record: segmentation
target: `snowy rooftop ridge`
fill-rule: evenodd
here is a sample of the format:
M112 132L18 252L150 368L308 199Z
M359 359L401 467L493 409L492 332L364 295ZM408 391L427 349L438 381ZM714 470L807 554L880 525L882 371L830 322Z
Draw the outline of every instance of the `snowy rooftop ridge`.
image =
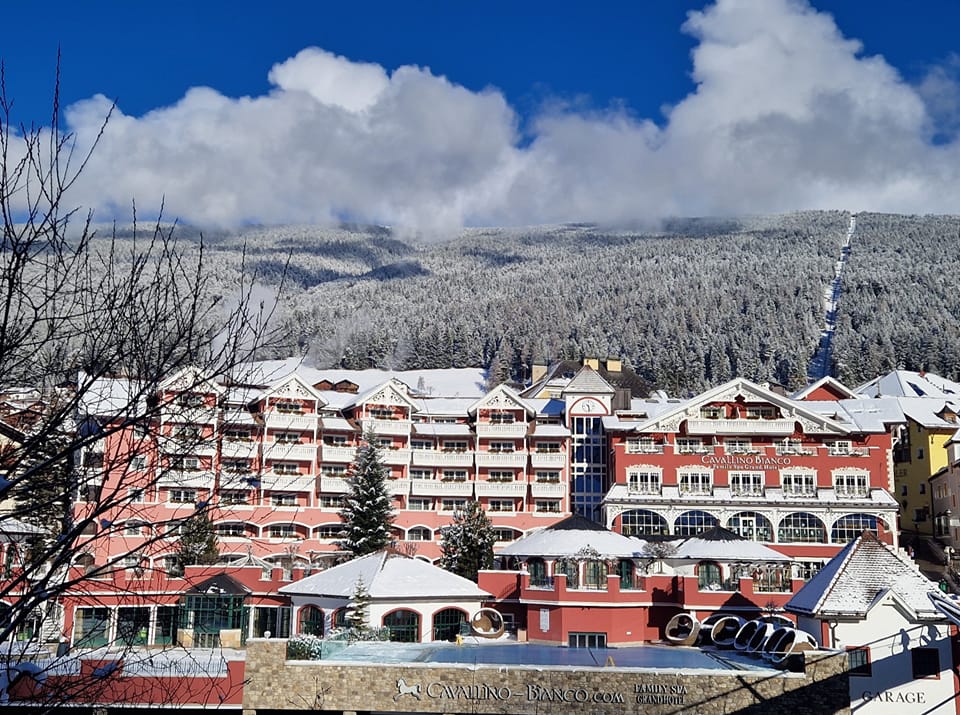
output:
M917 618L940 620L944 618L931 603L927 594L936 589L936 585L924 576L913 562L881 541L871 532L865 532L850 543L792 597L785 607L790 612L818 617L833 616L864 617L884 593L891 593Z

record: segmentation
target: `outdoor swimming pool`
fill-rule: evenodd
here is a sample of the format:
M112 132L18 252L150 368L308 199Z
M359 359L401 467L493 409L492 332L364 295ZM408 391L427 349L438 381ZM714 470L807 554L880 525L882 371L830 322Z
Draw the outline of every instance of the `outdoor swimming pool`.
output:
M735 651L710 651L693 648L653 645L599 649L575 648L512 642L450 644L424 643L411 644L378 642L357 642L348 644L336 652L325 656L325 660L374 663L439 663L517 666L617 667L662 670L700 670L719 671L728 670L773 671L768 664Z

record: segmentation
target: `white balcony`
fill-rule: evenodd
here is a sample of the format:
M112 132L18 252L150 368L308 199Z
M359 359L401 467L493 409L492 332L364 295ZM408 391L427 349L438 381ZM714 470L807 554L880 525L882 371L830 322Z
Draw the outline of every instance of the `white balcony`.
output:
M182 488L213 489L214 485L214 473L206 471L186 471L170 470L161 474L157 483L160 488Z
M474 484L476 496L495 497L521 497L526 495L527 487L527 482L519 481L501 482L493 481L478 481Z
M216 454L216 443L213 437L171 437L161 437L159 440L159 447L161 452L166 454L181 455L189 455L212 456Z
M223 415L223 423L226 425L232 425L249 426L258 424L256 419L252 413L245 409L227 409Z
M504 452L482 452L478 451L475 455L476 465L479 467L499 467L522 468L526 467L528 454L526 451Z
M389 420L368 418L362 421L362 427L364 432L371 430L378 435L409 435L411 431L411 420Z
M389 465L408 465L410 462L410 457L411 451L407 449L399 449L397 450L385 449L381 451L384 464Z
M793 434L795 425L794 420L786 419L688 419L687 424L687 433L691 435L776 435L787 436Z
M418 496L460 496L469 497L473 495L474 482L470 481L454 481L420 480L411 480L411 495Z
M266 427L270 429L313 430L317 427L318 421L318 415L314 414L301 414L291 413L271 412L264 415Z
M316 477L312 475L298 474L289 475L283 474L264 473L260 478L261 484L261 489L266 490L302 492L313 490L316 482Z
M474 464L474 451L450 452L430 450L412 450L411 454L413 466L472 467Z
M357 447L353 446L339 446L321 445L321 459L325 462L335 462L348 463L353 462L356 456Z
M776 454L779 456L816 456L817 452L815 448L785 447L776 447Z
M168 422L195 424L216 424L218 412L216 408L210 407L191 407L179 405L173 403L163 406L161 412L161 421Z
M567 489L567 485L563 482L534 482L530 484L531 492L533 498L562 498L566 495Z
M475 426L477 436L481 438L523 438L527 435L529 424L525 422L520 422L500 424L477 422Z
M541 468L562 468L566 465L567 455L563 452L553 452L551 453L534 451L530 453L531 463L532 468L536 469Z
M346 493L350 491L350 485L348 479L341 477L320 476L320 493Z
M275 442L264 445L264 459L281 460L315 461L317 456L317 445L313 444L307 444Z
M405 479L388 479L386 482L388 492L392 495L408 495L410 491L410 486L411 480Z
M252 441L236 441L224 440L221 447L221 456L225 458L243 458L247 459L255 457L258 453L259 443Z

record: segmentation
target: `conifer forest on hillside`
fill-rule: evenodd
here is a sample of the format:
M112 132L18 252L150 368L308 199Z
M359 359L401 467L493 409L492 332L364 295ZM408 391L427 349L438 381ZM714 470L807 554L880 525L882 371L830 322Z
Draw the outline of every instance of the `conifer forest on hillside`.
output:
M203 232L206 260L225 284L243 262L257 273L266 293L285 275L277 315L289 337L289 350L319 367L406 369L481 366L489 368L491 382L525 379L532 363L587 356L619 356L654 387L678 396L703 389L737 375L796 388L803 386L824 325L824 301L849 224L850 213L817 211L766 217L673 220L654 230L604 230L593 225L467 230L445 241L416 242L383 227L345 226L336 229L308 226L250 227L234 232ZM842 284L832 355L832 374L851 386L894 368L932 371L952 379L960 379L960 296L946 277L958 273L960 217L858 214ZM194 229L179 227L180 239L196 239Z

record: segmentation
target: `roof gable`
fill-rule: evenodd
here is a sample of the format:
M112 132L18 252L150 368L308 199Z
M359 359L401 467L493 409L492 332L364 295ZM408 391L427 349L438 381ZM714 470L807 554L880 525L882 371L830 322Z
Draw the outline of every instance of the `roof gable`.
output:
M160 382L158 386L158 391L163 392L167 391L180 392L205 392L219 395L225 392L226 388L200 373L199 367L187 366Z
M871 532L865 532L849 544L795 594L786 605L786 609L795 613L817 617L846 617L863 619L886 591L894 592L903 610L915 619L939 619L939 615L926 595L937 587L922 574L914 563L882 542Z
M803 389L793 394L791 398L795 400L804 400L808 399L819 400L824 400L833 399L837 400L846 399L855 399L860 396L855 392L831 376L825 376Z
M292 399L308 399L317 401L318 407L327 404L318 391L296 374L293 374L268 389L265 393L265 397L276 397Z
M418 404L407 395L407 386L396 378L392 378L357 397L350 405L357 406L373 403L385 405L400 405L408 407L413 412L418 411Z
M521 397L511 388L505 384L501 384L493 389L487 394L469 406L468 410L468 414L473 415L481 408L490 408L523 409L528 416L536 415L536 411L531 404Z
M832 419L807 408L801 401L794 401L743 378L738 378L700 394L692 399L636 425L635 431L676 431L681 423L689 418L699 418L700 408L716 402L735 402L739 397L749 402L760 402L770 404L780 408L783 418L800 422L805 433L845 435L851 432L850 428Z
M589 366L583 366L562 390L562 394L615 394L616 390L595 370Z

